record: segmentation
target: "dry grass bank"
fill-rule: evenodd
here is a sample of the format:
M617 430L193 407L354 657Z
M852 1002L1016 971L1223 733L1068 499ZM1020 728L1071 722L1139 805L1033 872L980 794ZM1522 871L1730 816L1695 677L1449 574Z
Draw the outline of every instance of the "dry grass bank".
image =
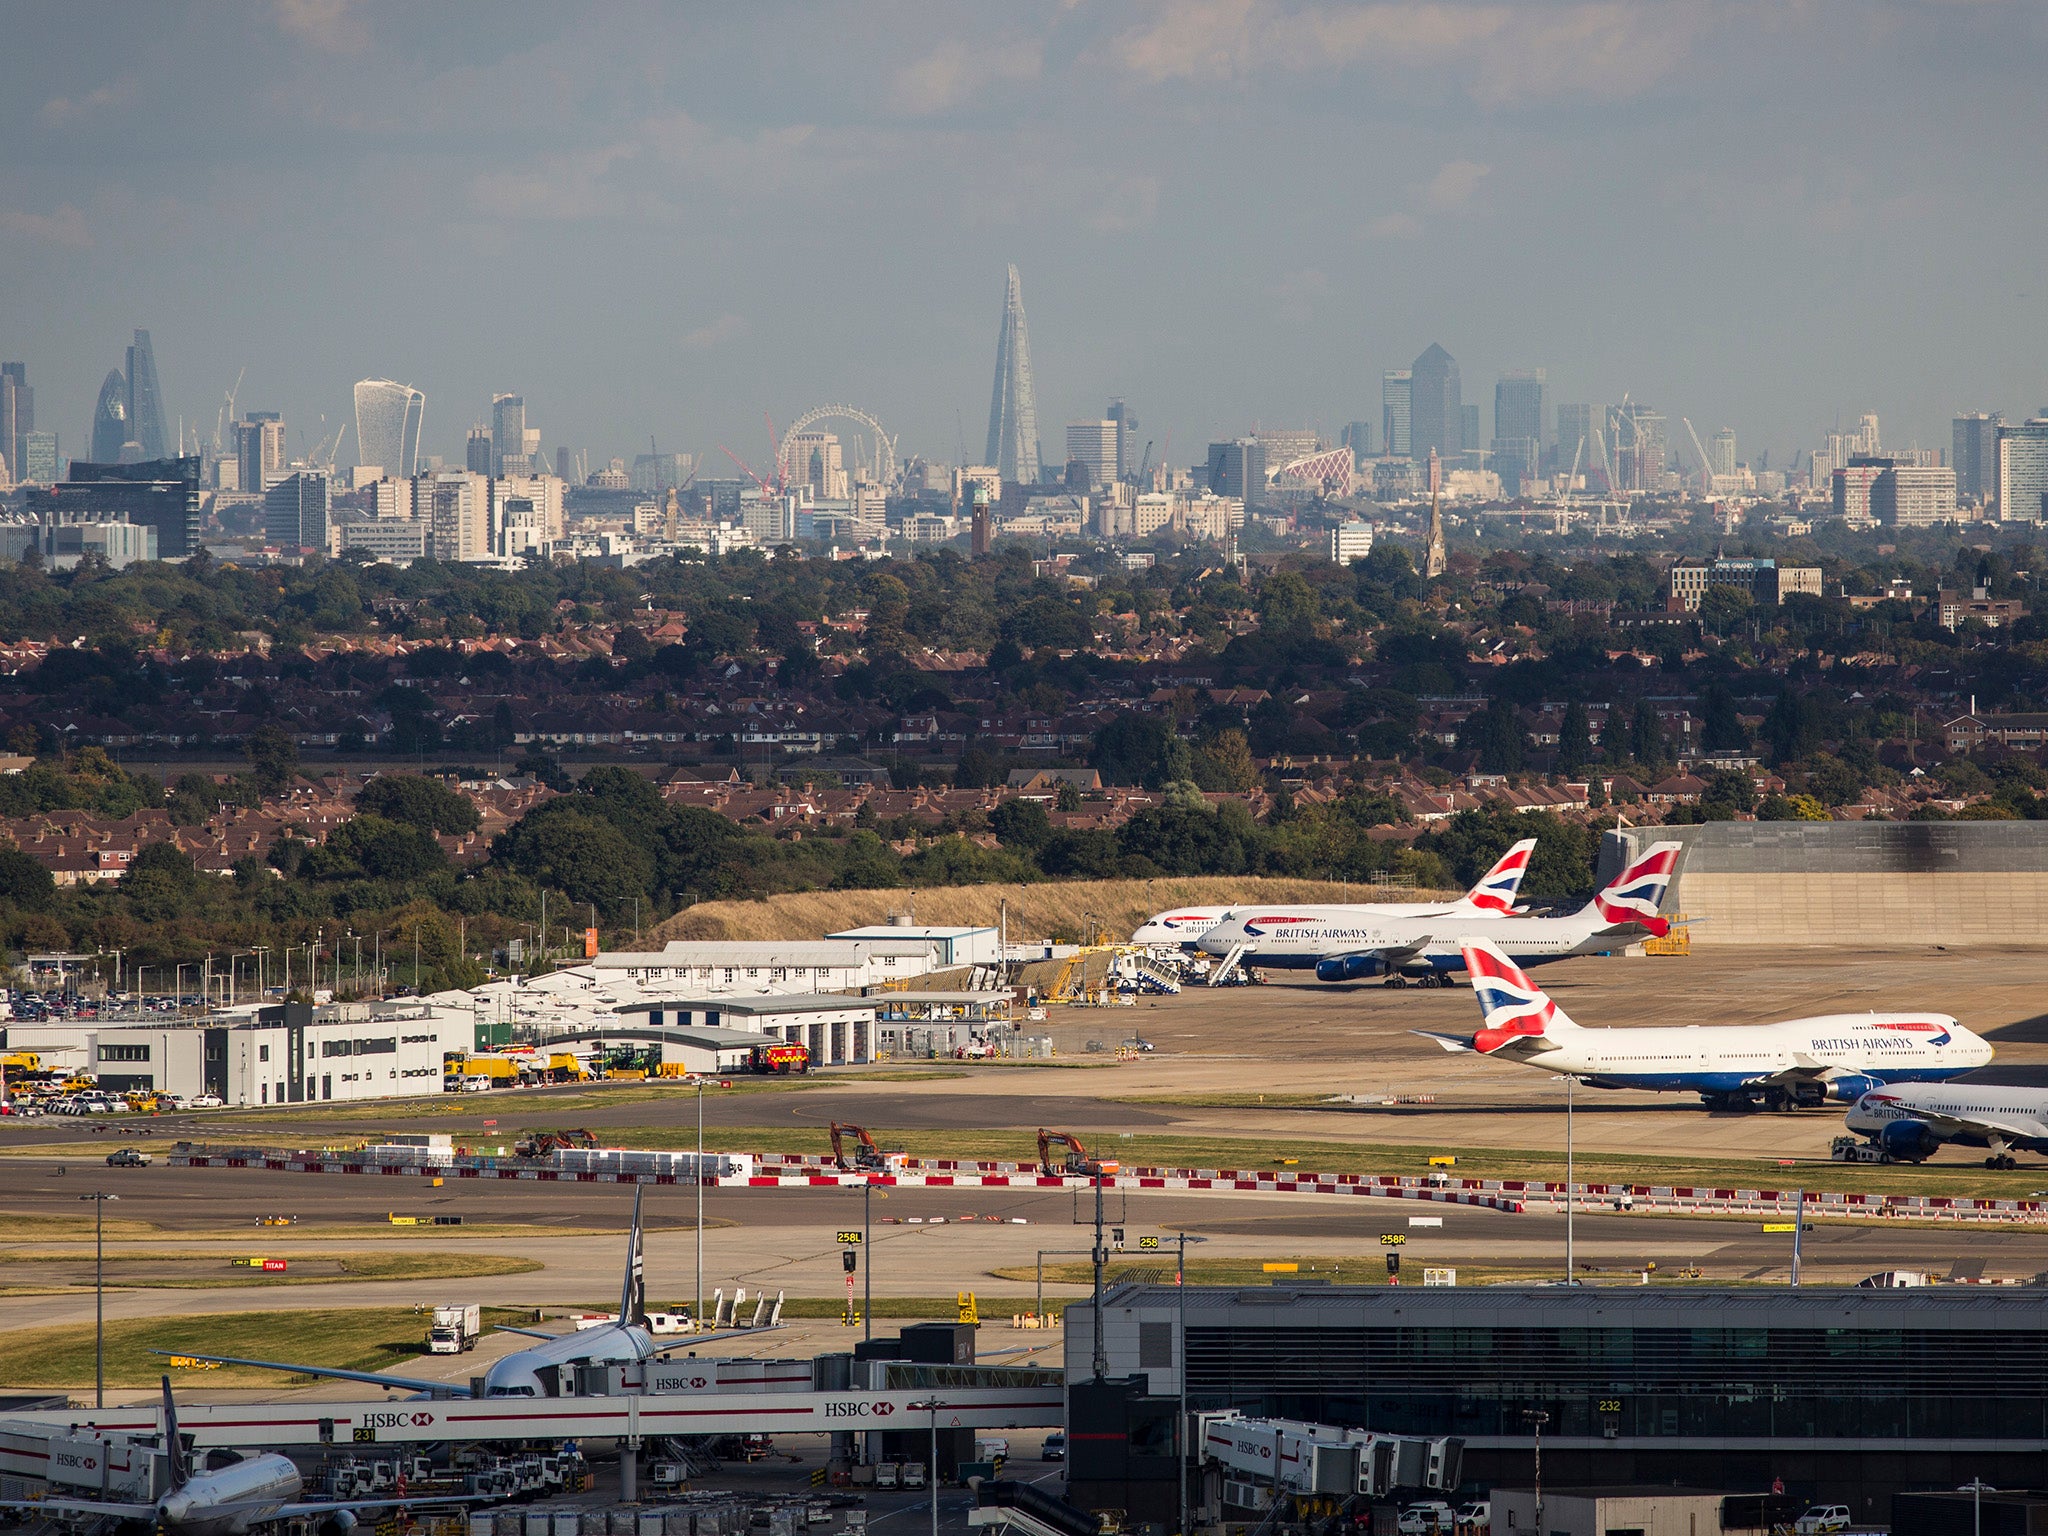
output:
M1420 892L1323 881L1269 878L1194 877L955 887L812 892L777 895L761 901L724 901L699 904L668 920L650 935L655 945L668 940L795 940L887 921L892 913L914 912L918 924L996 926L1002 901L1007 898L1009 935L1014 939L1044 938L1056 930L1078 934L1088 913L1112 936L1126 936L1145 918L1174 906L1247 902L1344 902L1451 899L1455 893Z

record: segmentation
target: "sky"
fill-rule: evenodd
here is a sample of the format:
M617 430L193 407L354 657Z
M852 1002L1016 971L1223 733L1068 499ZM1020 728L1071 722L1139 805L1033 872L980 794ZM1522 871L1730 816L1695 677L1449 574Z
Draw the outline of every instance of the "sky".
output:
M1063 458L1064 427L1125 396L1158 460L1198 461L1208 440L1266 427L1379 422L1380 375L1440 341L1492 434L1492 385L1503 369L1545 367L1553 401L1643 401L1666 412L1687 467L1681 415L1777 465L1836 425L1876 410L1888 445L1946 447L1955 411L2048 409L2047 5L2029 0L1449 0L1409 5L1303 0L994 0L708 3L551 0L9 0L0 30L0 357L27 363L39 425L83 456L98 386L137 326L151 330L168 411L207 437L239 372L238 408L283 410L293 453L346 418L354 380L388 375L426 392L425 449L457 461L495 391L521 392L545 446L588 450L592 466L649 448L769 461L769 424L839 401L879 417L906 456L982 459L1006 263L1021 268L1045 453Z

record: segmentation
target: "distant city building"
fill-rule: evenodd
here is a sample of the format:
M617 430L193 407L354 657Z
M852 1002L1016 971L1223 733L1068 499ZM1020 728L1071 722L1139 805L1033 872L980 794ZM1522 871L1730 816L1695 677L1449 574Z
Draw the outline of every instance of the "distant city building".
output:
M1410 370L1411 384L1409 456L1418 463L1426 461L1432 449L1443 459L1453 459L1463 451L1464 415L1459 371L1456 362L1440 345L1433 343L1415 361Z
M359 465L380 467L385 476L396 479L409 478L418 471L418 450L423 424L424 394L416 389L387 379L357 381L353 390Z
M1955 519L1958 513L1957 474L1953 467L1894 463L1880 471L1869 492L1869 512L1878 522L1895 526L1926 526Z
M1078 463L1085 469L1088 484L1081 489L1092 489L1116 483L1120 479L1119 446L1121 435L1118 421L1112 417L1099 420L1071 423L1066 427L1066 460L1070 465Z
M20 561L33 548L47 569L69 571L90 555L118 571L135 562L158 559L156 530L122 521L44 521L0 525L0 561Z
M995 466L1005 482L1029 485L1039 482L1041 463L1027 325L1018 270L1014 264L1008 267L1003 313L999 331L994 383L984 461Z
M1355 465L1361 468L1372 458L1374 451L1373 431L1370 422L1354 421L1347 424L1340 433L1340 444L1352 450Z
M1732 587L1745 591L1757 605L1777 606L1794 593L1818 596L1823 592L1820 567L1781 567L1771 558L1705 558L1683 557L1671 567L1668 586L1672 607L1697 612L1710 587Z
M242 492L255 495L263 494L289 474L286 457L286 426L280 413L272 411L252 411L232 428L238 471L238 487Z
M1208 463L1208 489L1215 495L1240 499L1248 505L1257 504L1266 486L1267 472L1265 448L1256 438L1247 437L1228 442L1217 442L1209 444Z
M1139 423L1122 397L1115 397L1110 402L1103 415L1117 425L1115 478L1120 481L1135 475L1140 467L1141 451L1135 439Z
M59 435L53 431L30 431L22 437L22 463L16 470L16 479L25 484L49 485L56 482L59 475Z
M1997 427L1998 461L1997 497L2000 521L2038 523L2048 516L2048 414L2017 424L2002 424Z
M127 381L120 369L114 369L106 376L97 400L89 436L91 462L110 464L120 462L124 445L129 441L127 395Z
M302 550L325 552L329 545L329 525L332 513L332 486L327 474L301 470L287 475L265 493L265 540L285 551Z
M128 440L140 444L144 461L166 460L169 448L166 431L166 418L150 336L146 330L137 329L126 355Z
M1309 428L1260 428L1252 434L1263 448L1269 478L1283 466L1317 455L1323 448L1319 433Z
M1479 406L1475 403L1466 403L1460 406L1458 414L1460 451L1468 468L1484 468L1484 458L1480 445L1482 441Z
M514 394L498 394L493 397L491 438L492 446L492 460L489 472L493 474L507 473L506 459L523 459L527 453L524 397ZM529 467L522 463L516 472L524 472Z
M1723 427L1711 440L1708 446L1711 472L1716 479L1736 476L1738 471L1737 438L1732 428Z
M1369 555L1373 546L1375 527L1371 522L1353 521L1340 524L1332 529L1330 537L1330 559L1342 567Z
M1872 504L1873 492L1879 476L1893 467L1894 459L1880 455L1856 455L1845 465L1834 470L1831 475L1833 515L1855 522L1866 522L1874 519Z
M196 455L166 460L108 464L73 460L66 481L28 490L27 509L37 518L60 523L125 522L156 530L158 559L186 560L200 549L200 487L203 461Z
M791 435L782 446L790 486L808 487L815 497L831 500L846 500L849 494L849 478L844 462L843 449L837 434L813 431Z
M1953 421L1951 463L1956 472L1957 494L1960 500L1979 504L1995 498L1997 489L1997 452L1998 430L2004 418L1996 413L1973 412L1959 415Z
M8 471L17 481L27 481L25 439L34 429L33 389L27 384L25 363L18 362L0 362L0 456L5 458Z
M1593 438L1595 429L1603 418L1596 406L1586 403L1560 403L1556 408L1555 435L1555 459L1560 473L1571 473L1574 460L1578 462L1578 473L1584 476L1599 458Z
M1382 428L1382 449L1383 455L1412 460L1412 374L1410 370L1391 370L1383 373L1382 394L1383 415Z
M490 519L489 480L464 471L442 470L414 477L413 485L413 519L425 529L427 540L426 553L437 561L454 562L487 559L492 553Z
M1615 489L1626 492L1653 492L1661 489L1666 459L1666 421L1663 415L1640 403L1626 402L1608 410L1609 440L1619 483Z
M1538 474L1547 440L1548 402L1545 369L1510 371L1497 380L1494 405L1494 434L1491 446L1492 466L1510 494L1519 494L1524 482Z
M630 470L631 489L658 495L682 487L690 478L693 456L687 453L671 453L636 454ZM564 478L562 461L567 457L567 448L557 450L555 474Z
M378 518L341 523L333 532L334 549L337 554L355 553L376 561L406 566L427 556L429 535L427 525L418 519L407 517L394 519Z
M465 458L465 468L470 473L488 475L493 473L494 466L493 441L490 428L482 424L476 424L471 427L466 441Z

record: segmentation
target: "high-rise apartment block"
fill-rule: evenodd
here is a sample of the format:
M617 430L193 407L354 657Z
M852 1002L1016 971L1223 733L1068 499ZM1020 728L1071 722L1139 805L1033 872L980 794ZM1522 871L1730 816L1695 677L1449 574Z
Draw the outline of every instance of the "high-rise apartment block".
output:
M1382 433L1382 451L1386 456L1412 460L1412 406L1413 384L1412 371L1403 369L1383 372L1382 395L1383 416Z
M1209 445L1208 462L1208 489L1215 495L1240 499L1248 507L1262 501L1267 481L1266 448L1253 436L1227 442L1214 442Z
M1014 264L1008 266L1004 306L999 331L994 382L984 462L995 466L1006 483L1030 485L1040 481L1040 453L1027 324L1018 269Z
M1996 413L1971 412L1959 415L1953 421L1951 462L1956 474L1956 491L1960 501L1978 504L1995 498L1997 489L1997 455L1998 430L2004 418Z
M1896 526L1926 526L1956 519L1958 511L1957 476L1953 467L1912 464L1895 461L1879 472L1869 491L1869 513L1880 523Z
M58 434L52 431L31 431L24 434L21 440L22 465L16 472L18 481L26 484L47 485L56 483L60 474L59 462L60 458Z
M1087 476L1087 490L1114 484L1120 479L1119 460L1120 425L1116 419L1107 417L1099 420L1071 423L1066 428L1066 461L1069 466L1080 464Z
M493 397L491 438L492 458L490 474L525 473L530 465L522 463L512 470L506 468L506 459L523 459L527 453L524 397L513 394L498 394Z
M1463 450L1464 413L1459 369L1454 359L1439 345L1434 343L1417 358L1411 368L1410 433L1409 456L1418 463L1426 461L1432 450L1445 460L1455 459Z
M1140 467L1141 451L1135 437L1140 423L1121 396L1111 400L1104 413L1105 418L1115 422L1117 427L1116 450L1116 478L1120 481L1134 476Z
M1330 560L1341 566L1348 566L1352 561L1366 558L1370 553L1373 545L1375 530L1374 524L1364 521L1350 521L1338 525L1330 531Z
M285 551L327 551L332 510L332 486L327 474L310 471L298 471L287 475L265 493L264 504L266 541Z
M1998 459L1997 497L2000 521L2038 523L2048 517L2048 414L2017 424L2001 424L1997 429Z
M252 411L232 428L238 468L238 487L244 494L263 495L288 475L286 456L286 426L280 413L273 411Z
M491 554L489 482L464 471L444 470L414 477L413 516L426 535L426 553L437 561L452 562L482 559Z
M1738 472L1737 437L1732 429L1724 427L1717 432L1708 445L1711 474L1715 477L1734 477Z

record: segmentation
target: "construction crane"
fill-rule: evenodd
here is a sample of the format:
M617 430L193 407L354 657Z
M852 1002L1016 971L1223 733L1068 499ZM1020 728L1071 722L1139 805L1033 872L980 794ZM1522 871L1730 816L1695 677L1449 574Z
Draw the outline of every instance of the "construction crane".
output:
M1071 1133L1052 1129L1040 1128L1037 1133L1039 1168L1044 1177L1074 1176L1096 1178L1116 1173L1121 1166L1117 1161L1092 1159L1080 1140ZM1056 1146L1064 1149L1064 1157L1056 1165L1053 1160L1053 1150Z
M1681 419L1700 461L1703 479L1703 490L1709 497L1713 494L1715 473L1712 463L1688 418L1682 416Z
M578 1128L564 1131L539 1131L517 1140L514 1145L514 1154L521 1158L545 1158L557 1150L575 1148L596 1148L597 1141L593 1133L587 1129Z
M868 1131L860 1126L848 1123L831 1122L829 1132L834 1163L840 1171L885 1171L889 1166L890 1159L878 1146ZM848 1137L854 1138L855 1145L851 1161L846 1156L843 1140Z
M1579 467L1585 448L1585 439L1582 435L1577 441L1571 467L1566 477L1564 487L1564 505L1566 526L1568 531L1574 490L1577 480Z
M234 386L226 393L223 405L217 418L216 431L214 435L213 448L217 456L225 454L224 435L228 424L233 423L236 398L246 370L245 365L238 373Z
M1133 484L1141 489L1144 487L1147 473L1150 465L1153 446L1153 440L1148 440L1141 457L1141 461L1133 477Z

